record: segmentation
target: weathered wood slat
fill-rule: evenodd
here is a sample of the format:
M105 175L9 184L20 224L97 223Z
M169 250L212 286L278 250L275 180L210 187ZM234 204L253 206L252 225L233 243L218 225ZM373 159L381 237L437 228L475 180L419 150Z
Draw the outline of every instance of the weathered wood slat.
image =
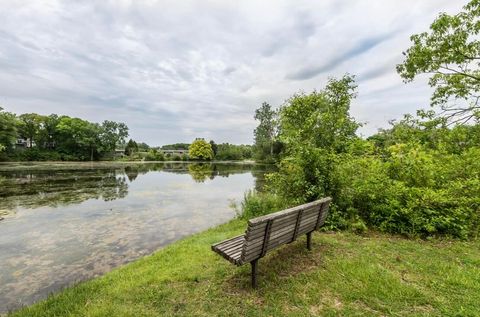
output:
M293 213L293 214L286 215L283 217L275 219L275 223L273 229L278 226L280 228L283 224L288 223L295 222L297 214ZM257 224L249 225L247 229L247 234L254 234L258 232L264 231L266 224L266 222L262 222ZM305 208L303 217L308 218L314 216L318 216L319 207L317 206L313 206L309 208Z
M221 242L216 243L212 245L212 249L213 248L217 246L222 245L233 240L237 239L241 237L242 237L246 236L243 234L223 241Z
M295 222L293 222L286 225L289 225L281 228L276 228L274 224L272 227L272 232L270 238L272 239L289 231L294 231L295 226ZM245 242L246 246L249 246L259 241L263 241L263 235L258 234L254 234L256 235L252 237L247 237ZM300 229L307 225L315 225L317 220L316 217L311 217L307 219L303 219L303 220L300 225Z
M238 245L239 243L243 244L244 240L244 238L245 237L241 236L233 240L229 240L229 241L223 244L217 245L214 247L220 250L224 250L233 245Z
M326 202L331 200L332 199L328 197L313 202L298 206L294 207L281 211L273 213L263 216L259 217L249 220L249 225L257 224L268 221L269 219L282 217L283 216L298 212L299 209L305 209L316 206L319 206L321 203Z

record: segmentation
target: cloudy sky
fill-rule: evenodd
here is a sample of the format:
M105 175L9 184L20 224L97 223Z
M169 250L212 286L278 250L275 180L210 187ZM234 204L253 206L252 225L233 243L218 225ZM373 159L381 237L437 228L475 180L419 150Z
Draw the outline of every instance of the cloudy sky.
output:
M298 90L309 91L322 88L328 78L349 72L357 76L360 94L352 105L351 112L357 120L368 123L360 131L362 135L367 136L388 125L387 121L429 105L430 90L424 79L405 85L395 71L395 65L402 61L402 51L409 47L409 36L426 30L439 12L457 13L466 2L458 0L414 0L244 1L38 1L0 0L0 106L15 113L65 114L99 122L108 119L127 123L133 138L154 145L179 142L189 142L197 136L221 142L252 143L252 130L257 125L253 119L254 110L265 100L276 107Z

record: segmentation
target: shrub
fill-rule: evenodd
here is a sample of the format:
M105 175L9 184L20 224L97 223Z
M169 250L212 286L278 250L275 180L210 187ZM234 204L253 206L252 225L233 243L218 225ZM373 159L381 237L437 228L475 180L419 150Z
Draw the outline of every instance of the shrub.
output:
M244 199L241 204L241 209L239 217L243 219L249 219L267 214L284 209L288 206L286 200L277 195L269 193L259 193L255 191L249 191L244 195Z

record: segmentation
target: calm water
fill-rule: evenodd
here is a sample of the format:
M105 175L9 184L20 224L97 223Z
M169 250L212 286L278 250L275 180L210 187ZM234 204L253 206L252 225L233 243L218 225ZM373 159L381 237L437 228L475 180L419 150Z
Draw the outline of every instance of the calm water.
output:
M229 206L235 201L240 202L245 191L262 185L265 167L230 164L146 163L140 164L85 163L81 164L0 164L0 219L0 273L0 312L17 308L44 298L49 294L75 282L100 275L119 265L151 253L161 247L183 237L227 221L235 216L235 210Z

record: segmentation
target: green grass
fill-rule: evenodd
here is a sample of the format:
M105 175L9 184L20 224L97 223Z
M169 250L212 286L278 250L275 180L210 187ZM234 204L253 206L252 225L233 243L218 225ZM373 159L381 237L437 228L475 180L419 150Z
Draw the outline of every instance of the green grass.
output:
M480 309L480 242L410 240L386 235L372 234L361 236L350 233L315 233L313 239L313 250L309 253L305 248L305 238L283 247L259 260L259 289L254 291L250 287L250 265L237 268L209 250L211 244L240 233L245 229L245 221L235 220L227 224L193 236L173 244L151 255L115 270L102 277L77 285L34 305L15 312L12 316L339 316L478 316Z

